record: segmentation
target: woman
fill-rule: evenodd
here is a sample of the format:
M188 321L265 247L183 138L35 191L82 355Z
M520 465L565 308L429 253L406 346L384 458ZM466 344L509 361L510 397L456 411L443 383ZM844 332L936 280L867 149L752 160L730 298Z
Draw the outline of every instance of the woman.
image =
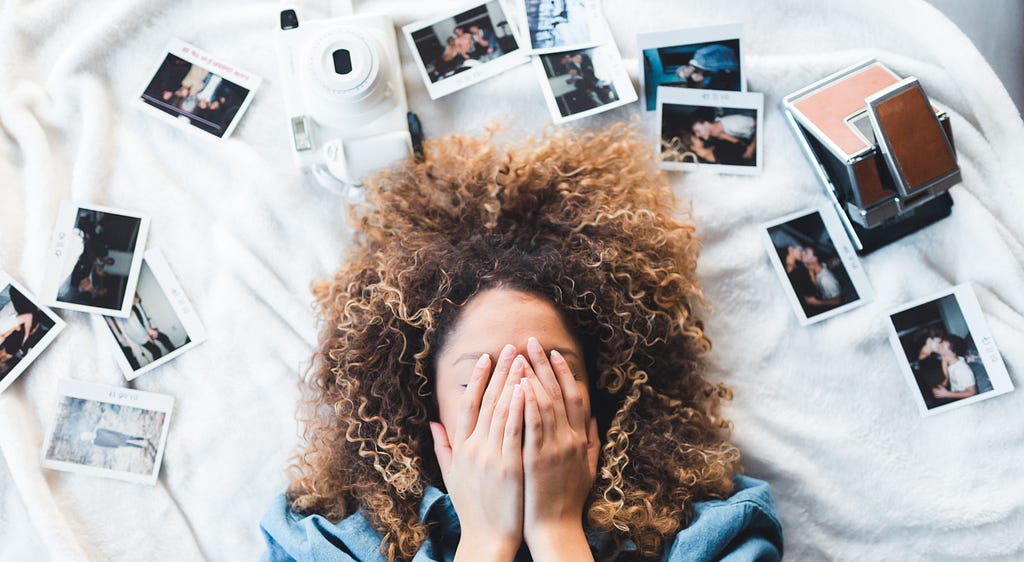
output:
M942 370L944 378L940 384L932 389L933 394L936 399L960 399L970 397L978 394L977 383L972 369L963 356L966 352L966 343L964 339L951 335L946 335L934 350L941 358Z
M842 304L842 286L834 274L826 265L821 263L813 247L807 246L802 249L801 260L808 271L817 290L822 305L832 307Z
M293 484L272 505L261 523L268 546L264 560L328 559L343 560L714 560L734 552L771 561L781 555L781 531L766 483L739 475L739 452L727 439L728 422L719 415L720 402L732 396L726 386L703 378L701 358L711 347L695 310L702 298L695 272L699 242L692 225L676 219L673 193L643 139L626 126L617 126L601 133L566 132L529 140L527 145L500 153L488 139L447 138L428 145L427 158L380 175L366 188L370 212L356 215L357 238L344 267L331 280L314 287L324 328L313 372L306 387L306 445L292 466Z

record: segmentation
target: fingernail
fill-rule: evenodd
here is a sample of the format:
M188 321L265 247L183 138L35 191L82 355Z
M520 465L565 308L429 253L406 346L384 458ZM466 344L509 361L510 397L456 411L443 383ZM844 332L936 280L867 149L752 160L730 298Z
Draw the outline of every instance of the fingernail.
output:
M515 351L515 347L511 344L507 344L502 348L501 355L502 358L507 358L511 356Z
M513 397L517 397L522 393L522 389L520 385L516 384L514 387L513 393Z
M552 350L550 353L552 359L555 360L563 361L564 359L560 353L556 350Z
M542 349L538 340L534 337L528 337L527 347L535 351L535 350Z
M517 355L513 361L511 368L517 370L521 370L524 366L525 360L522 355Z
M519 383L519 384L524 385L528 384L528 380L526 377L522 377Z
M485 353L481 355L476 364L476 367L481 368L485 366L489 363L490 359L489 354Z

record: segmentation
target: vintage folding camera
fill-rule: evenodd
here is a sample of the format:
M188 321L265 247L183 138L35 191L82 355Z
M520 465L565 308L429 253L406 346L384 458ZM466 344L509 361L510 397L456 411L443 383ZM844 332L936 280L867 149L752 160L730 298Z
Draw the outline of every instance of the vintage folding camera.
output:
M950 215L953 203L948 190L961 180L948 115L932 105L917 79L900 77L878 61L869 60L836 73L783 98L784 112L807 156L833 202L858 253L865 254Z

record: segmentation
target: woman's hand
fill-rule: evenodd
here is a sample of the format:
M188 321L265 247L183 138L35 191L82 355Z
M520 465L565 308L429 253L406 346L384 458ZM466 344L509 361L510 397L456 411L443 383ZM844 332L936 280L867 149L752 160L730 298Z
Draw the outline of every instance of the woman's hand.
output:
M522 382L525 398L525 425L523 453L525 491L524 537L534 560L593 560L582 526L583 508L595 478L599 447L596 420L589 416L584 397L567 362L557 351L552 351L550 361L538 341L531 337L526 348L533 368L527 368L526 382Z
M460 404L461 411L453 439L450 443L444 426L433 421L430 425L436 454L445 484L459 518L462 532L455 559L459 561L494 560L512 560L523 539L523 475L522 432L525 396L517 383L524 374L527 363L523 356L516 356L514 346L508 345L502 350L489 382L491 360L485 353L477 362Z

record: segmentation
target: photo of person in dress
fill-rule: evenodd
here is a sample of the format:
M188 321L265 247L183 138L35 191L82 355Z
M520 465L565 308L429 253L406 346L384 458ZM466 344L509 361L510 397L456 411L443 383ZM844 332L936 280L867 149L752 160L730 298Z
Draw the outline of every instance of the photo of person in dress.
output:
M173 116L189 120L189 124L218 137L223 136L248 95L249 90L197 64L191 63L173 54L168 54L142 95L144 102Z
M152 474L155 468L165 416L165 412L69 396L64 396L59 404L53 431L45 456L47 460L71 463L79 465L138 474Z
M619 97L615 87L615 78L605 64L601 57L604 53L597 53L597 48L542 55L540 57L553 95L560 113L563 117L586 111L618 101Z
M590 11L587 0L525 0L526 19L532 49L551 49L576 45L580 46L593 40L592 31L588 22Z
M656 94L658 86L735 91L742 91L740 67L740 39L734 39L711 42L643 49L643 62L645 97L647 110L654 110L656 106Z
M969 327L955 295L948 295L893 315L891 319L919 390L927 408L931 409L993 390L993 386Z
M412 38L431 82L435 83L460 73L483 65L519 48L500 3L495 0L437 22L412 33Z
M56 321L19 290L11 284L0 285L0 382L17 367L26 356L37 346L56 324Z
M191 341L187 330L176 314L174 308L162 289L147 260L143 262L138 285L128 318L104 317L104 321L110 330L133 371L139 369L168 356Z
M815 212L767 229L774 247L783 266L790 285L806 317L810 318L855 301L860 298L819 213Z
M662 106L662 160L669 162L689 162L738 166L756 166L758 141L757 120L757 111L752 109L694 106L666 103Z
M140 218L82 208L78 208L70 247L78 251L77 259L65 263L70 267L70 272L66 273L58 292L57 300L63 302L119 310L126 294L127 283L142 222Z

